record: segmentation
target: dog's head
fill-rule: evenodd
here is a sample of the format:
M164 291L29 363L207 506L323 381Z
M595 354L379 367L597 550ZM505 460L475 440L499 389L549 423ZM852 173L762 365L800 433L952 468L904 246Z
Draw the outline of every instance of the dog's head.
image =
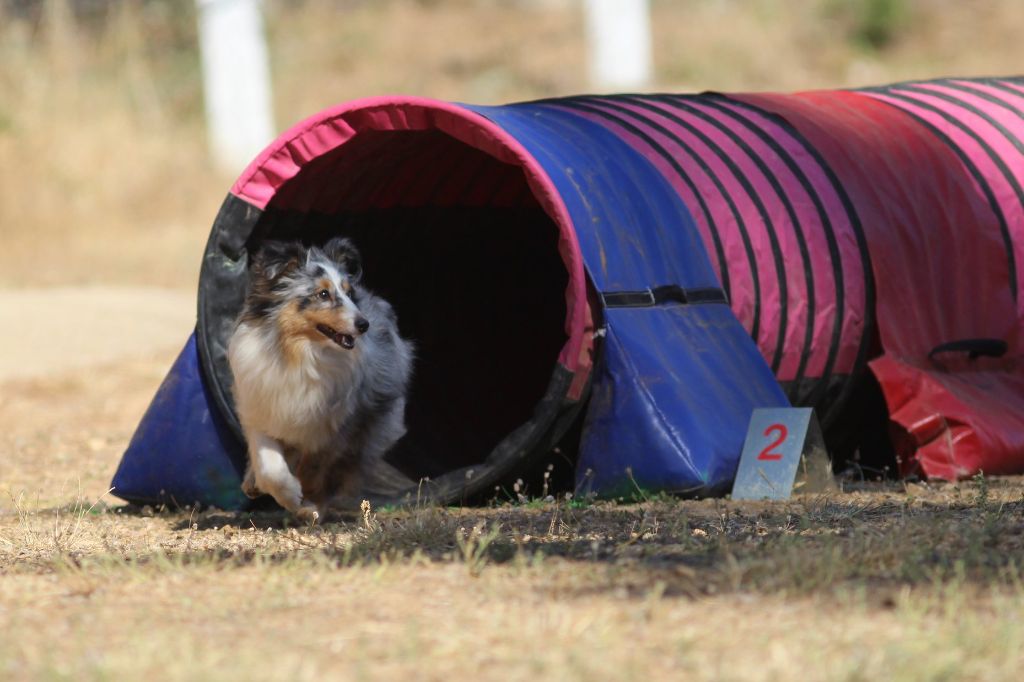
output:
M254 255L250 275L250 292L246 305L245 318L256 320L274 319L285 341L306 340L350 350L355 347L357 337L368 330L370 324L358 309L356 285L361 275L361 257L350 240L334 237L321 247L305 247L299 242L265 242Z

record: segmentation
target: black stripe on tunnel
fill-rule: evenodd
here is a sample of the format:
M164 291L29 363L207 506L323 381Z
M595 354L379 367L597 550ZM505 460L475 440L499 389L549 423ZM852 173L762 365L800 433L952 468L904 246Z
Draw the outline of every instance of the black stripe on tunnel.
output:
M820 387L827 384L834 370L842 335L842 328L847 306L843 265L834 226L821 197L802 168L781 143L761 127L726 104L737 104L724 96L710 94L700 98L700 103L730 118L756 136L777 155L800 184L812 203L819 220L828 248L834 282L836 307L832 328L832 336L821 377L822 383L810 383L812 393L802 397L801 404L816 404L822 394ZM799 137L790 126L783 126L769 118L765 112L761 112L762 118L780 126L796 144L801 144ZM798 390L808 385L801 381L803 374L791 384ZM856 218L848 218L852 226ZM809 318L809 327L813 331L812 323ZM773 182L778 181L772 173ZM809 305L815 299L809 298Z
M1005 100L998 97L987 91L980 89L979 85L987 85L991 87L997 87L994 83L957 82L953 81L942 81L942 85L951 89L978 97L1003 109L1022 121L1024 121L1024 111L1014 106ZM1017 96L1024 100L1024 92L1019 92ZM1022 151L1019 144L1020 138L1014 135L1014 138L1018 140L1018 150ZM1009 131L1004 129L1004 134L1013 134ZM927 92L933 92L928 89Z
M740 232L751 273L752 285L754 292L754 308L750 335L756 339L760 331L760 316L762 304L762 296L757 263L752 244L741 214L719 179L689 145L678 139L677 144L705 174L716 187L735 221ZM617 125L643 140L673 168L696 196L700 198L701 194L689 176L672 155L658 144L648 135L627 120L618 115L577 100L557 101L561 106L596 115ZM726 286L728 269L723 250L720 254L724 289L731 299L733 292ZM716 250L722 248L717 236L717 228L709 218L709 226L712 234L716 241ZM655 123L648 124L666 135L670 134L664 128Z
M824 174L831 187L838 197L855 236L865 285L865 313L864 326L854 367L845 379L837 378L841 387L822 415L822 426L827 429L838 419L843 407L853 393L857 384L865 369L870 352L875 323L874 313L875 291L874 275L862 222L850 196L834 170L827 162L819 150L784 116L775 112L732 97L716 94L712 96L750 113L763 117L783 129L798 143ZM830 385L834 382L826 376L822 381L815 381L807 403L817 406L831 394ZM838 259L839 253L830 251L830 257Z
M785 344L785 336L788 325L789 297L785 263L772 220L760 197L734 160L713 140L695 126L670 112L639 101L629 100L636 105L673 121L702 143L725 165L729 172L739 184L755 208L767 234L771 248L780 300L778 329L770 363L773 372L777 373L781 364L781 359ZM613 96L600 103L621 113L642 121L647 125L654 127L674 141L680 141L679 136L641 114L614 102L624 100L626 96ZM756 342L758 336L752 334Z
M1024 78L1013 78L997 79L994 78L990 79L985 79L978 81L1001 91L1019 98L1024 98L1024 89L1020 89L1010 83L1018 85L1024 88Z
M791 223L803 264L803 270L807 304L807 316L804 327L803 345L800 351L800 358L793 382L797 386L801 385L806 372L807 363L810 357L813 340L816 309L814 273L804 233L804 229L788 195L782 187L777 178L764 161L750 146L747 142L719 120L687 102L690 98L684 97L657 96L651 99L667 104L678 110L689 114L713 126L739 148L758 169L769 184L782 204ZM632 97L629 101L654 111L659 109ZM838 348L838 336L834 333L831 346ZM792 402L798 402L803 396L788 395ZM775 225L770 221L765 227L775 232ZM837 309L841 310L841 297L837 303ZM676 116L668 114L668 119L677 120ZM833 269L838 266L833 262Z
M714 218L705 199L687 173L679 166L678 161L663 149L653 144L649 136L627 122L622 121L615 116L585 108L575 107L579 110L583 110L600 115L603 118L614 121L649 144L676 172L679 178L687 187L696 199L699 208L707 223L712 238L722 286L728 296L730 292L730 278L723 247L714 222ZM544 100L545 103L555 104L572 108L572 100L555 100ZM692 211L692 207L686 207Z
M998 222L1007 257L1008 279L1013 300L1017 301L1018 285L1017 266L1007 219L992 188L982 172L961 147L935 125L916 112L894 103L880 99L883 103L906 114L928 130L957 156L981 189ZM962 122L935 106L888 88L867 88L863 91L890 97L912 107L916 106L935 114L973 139L990 159L1016 194L1018 202L1024 205L1024 192L1005 163L988 144Z

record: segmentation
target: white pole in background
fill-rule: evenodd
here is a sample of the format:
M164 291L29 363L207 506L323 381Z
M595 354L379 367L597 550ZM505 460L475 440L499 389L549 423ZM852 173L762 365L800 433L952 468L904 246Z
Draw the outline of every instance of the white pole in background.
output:
M626 90L643 87L651 81L652 69L652 45L649 0L584 0L591 83L598 88Z
M274 133L268 53L265 41L259 0L196 0L203 79L208 139L214 161L225 172L238 173L273 139Z

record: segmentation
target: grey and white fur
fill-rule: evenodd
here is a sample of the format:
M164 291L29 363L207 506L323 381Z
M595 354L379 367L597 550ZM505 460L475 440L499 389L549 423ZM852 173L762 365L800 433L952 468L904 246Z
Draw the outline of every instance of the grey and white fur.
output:
M335 237L322 246L306 248L297 242L266 242L254 256L250 271L250 287L228 347L236 410L248 444L248 465L242 488L249 497L267 494L302 521L315 522L329 507L350 504L366 466L381 458L405 433L404 413L413 360L413 345L398 334L396 315L389 303L360 286L361 258L352 241Z

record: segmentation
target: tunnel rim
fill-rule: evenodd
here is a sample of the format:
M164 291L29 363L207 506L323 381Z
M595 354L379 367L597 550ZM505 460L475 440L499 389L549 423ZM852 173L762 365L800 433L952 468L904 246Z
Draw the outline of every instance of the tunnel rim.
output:
M475 494L508 474L516 461L523 461L543 446L552 446L577 418L589 386L592 368L593 326L583 259L569 212L553 183L538 161L512 136L481 113L448 102L416 97L376 97L343 103L302 120L275 139L247 167L236 180L218 214L206 248L200 274L197 333L202 370L221 415L244 444L244 438L233 407L229 386L224 386L210 341L217 331L210 328L216 306L209 305L217 286L205 286L215 268L228 268L244 284L247 267L246 245L261 217L279 191L309 163L336 150L361 133L388 131L396 132L437 131L500 162L518 166L534 199L558 231L558 252L568 278L564 295L566 340L557 357L548 387L528 421L508 434L476 466L455 468L432 482L427 491L420 484L414 494L418 502L426 498L447 501ZM408 500L411 490L402 496Z

